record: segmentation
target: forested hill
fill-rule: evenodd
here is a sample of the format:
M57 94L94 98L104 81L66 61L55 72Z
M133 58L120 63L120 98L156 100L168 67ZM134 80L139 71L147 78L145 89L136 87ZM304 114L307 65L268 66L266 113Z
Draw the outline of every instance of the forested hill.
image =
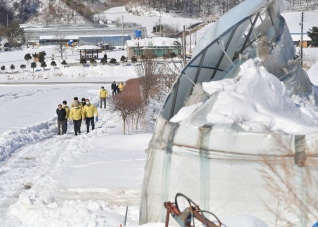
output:
M172 13L175 13L181 16L187 17L198 18L205 18L218 17L222 15L229 10L238 4L239 4L245 0L130 0L127 5L130 11L136 14L141 15L145 12L139 8L141 7L152 12L154 8L157 11ZM286 11L301 11L314 10L318 9L318 0L284 0Z

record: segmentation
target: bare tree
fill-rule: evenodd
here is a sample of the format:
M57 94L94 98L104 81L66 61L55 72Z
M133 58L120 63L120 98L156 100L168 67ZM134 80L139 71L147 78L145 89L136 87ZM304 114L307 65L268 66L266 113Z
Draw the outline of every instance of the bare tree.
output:
M139 82L136 87L136 82L130 84L127 80L127 83L123 91L119 94L115 96L113 96L110 100L110 111L114 113L114 112L118 112L121 116L123 121L123 133L125 136L126 132L126 125L127 121L133 117L133 115L139 114L143 111L141 111L144 107L144 102L141 95L139 87Z
M63 59L63 55L66 51L66 48L65 37L66 36L62 35L59 34L54 37L54 38L57 44L55 48L55 49L59 54L60 52L61 60Z

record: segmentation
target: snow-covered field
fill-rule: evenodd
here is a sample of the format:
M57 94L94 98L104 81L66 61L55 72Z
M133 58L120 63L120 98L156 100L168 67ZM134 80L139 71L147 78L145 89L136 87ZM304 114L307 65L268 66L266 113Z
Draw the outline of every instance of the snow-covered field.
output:
M0 81L8 81L48 79L57 79L66 78L73 79L94 78L100 81L112 81L116 78L121 78L122 82L128 79L137 77L133 67L130 63L123 66L120 62L120 57L123 55L127 55L126 51L122 50L111 51L107 52L108 59L113 58L117 59L118 64L113 66L111 65L99 65L93 66L88 63L84 68L79 62L79 52L72 50L71 48L67 49L66 53L63 57L69 65L65 67L61 64L62 61L60 55L53 46L44 46L38 48L4 52L0 52L0 66L5 66L5 70L0 72ZM45 60L48 66L44 68L40 67L40 63L37 63L37 66L34 70L34 74L30 63L27 63L24 59L25 54L29 53L29 54L41 52L39 51L45 51L46 53ZM57 65L55 68L50 65L53 57ZM20 65L26 64L25 73L20 69ZM13 71L9 68L12 64L16 67ZM100 58L105 54L101 53Z
M129 225L136 225L138 220L138 208L140 196L140 188L143 176L143 168L146 158L145 149L152 134L121 135L121 120L118 115L99 109L99 120L96 124L96 130L74 137L72 127L73 125L69 123L68 134L63 136L57 136L55 109L64 99L71 103L74 96L90 98L93 103L98 104L98 93L100 86L94 85L79 86L75 85L52 85L48 86L40 85L27 86L23 85L2 85L0 91L0 98L6 107L1 110L2 124L0 135L0 226L118 226L124 222L125 207L129 205L128 220ZM82 124L82 132L86 131L84 122ZM104 86L109 90L109 86Z

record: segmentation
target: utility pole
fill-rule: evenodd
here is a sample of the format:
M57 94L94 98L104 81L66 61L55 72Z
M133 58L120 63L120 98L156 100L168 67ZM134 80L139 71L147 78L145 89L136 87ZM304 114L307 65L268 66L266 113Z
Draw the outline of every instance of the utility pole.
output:
M159 22L160 36L161 37L162 37L162 33L161 22L161 10L160 8L160 13Z
M122 48L124 51L124 18L122 14Z
M183 62L185 66L186 62L186 42L185 37L186 39L185 32L185 25L183 25Z
M8 13L7 16L7 29L8 27L8 23L9 19L8 18Z
M300 46L301 54L301 65L303 65L303 24L304 14L302 11L301 16L301 48Z
M191 44L192 46L191 37L191 22L190 25L190 51L189 49L190 55L192 53Z

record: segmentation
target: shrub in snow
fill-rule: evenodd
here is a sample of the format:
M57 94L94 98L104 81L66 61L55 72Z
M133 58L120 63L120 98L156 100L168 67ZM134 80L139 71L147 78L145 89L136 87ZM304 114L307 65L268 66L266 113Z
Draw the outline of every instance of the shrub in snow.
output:
M43 69L44 72L44 68L48 66L47 65L44 61L43 63L42 61L41 66Z
M16 67L12 64L10 67L10 68L12 71L13 74L13 71L15 68Z
M37 66L36 62L32 62L31 64L31 68L33 68L33 74L34 72L34 68L38 67Z
M54 61L52 61L50 65L52 66L55 71L56 62Z
M137 61L137 59L134 55L131 59L132 64L133 63L136 63Z
M109 63L114 64L118 63L116 62L118 61L114 58L112 58Z
M106 58L102 58L100 61L101 64L104 65L107 63L107 59Z
M40 63L44 62L46 53L44 52L46 51L43 51L38 53L32 54L32 55L35 61L36 61L37 58Z
M6 66L1 66L2 73L4 73L5 67Z
M142 59L140 60L147 60L149 58L147 56L143 55L142 54L140 58Z
M60 63L65 66L64 67L64 69L66 64L67 66L67 62L64 60ZM86 59L85 58L85 60L86 60Z
M97 63L95 59L91 59L90 62L92 65L98 64Z
M27 66L23 64L19 66L21 67L19 68L21 68L23 73L24 73L24 71L26 67Z
M162 54L164 55L162 56L164 59L168 59L170 57L166 54Z
M152 55L151 56L152 59L156 59L157 57L158 56L154 54Z
M123 55L120 59L120 60L124 66L124 62L127 62L127 58Z
M29 53L25 55L24 58L27 62L28 63L30 62L28 61L32 59L32 57Z
M176 53L175 52L171 52L173 53L170 53L170 57L173 58L177 57Z
M84 67L86 65L87 61L85 58L81 58L80 60L80 64L84 65L82 66Z

